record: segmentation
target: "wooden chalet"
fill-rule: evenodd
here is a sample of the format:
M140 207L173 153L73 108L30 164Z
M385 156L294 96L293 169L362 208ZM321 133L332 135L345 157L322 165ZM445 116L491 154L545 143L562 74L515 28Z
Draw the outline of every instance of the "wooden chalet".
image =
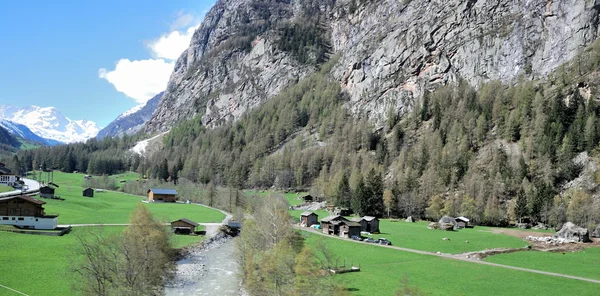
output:
M175 234L190 234L195 232L195 229L199 224L195 222L185 218L181 218L181 219L171 222L171 226Z
M375 217L369 216L363 216L365 217L353 218L352 221L359 223L360 223L361 227L361 231L372 233L376 233L380 232L379 227L379 219Z
M307 211L308 212L303 212L300 217L300 224L306 227L310 227L315 224L318 224L318 215L313 212Z
M89 188L84 189L82 193L82 196L87 197L94 197L94 191L93 189L88 187Z
M35 229L55 229L57 226L57 219L58 215L47 215L44 210L43 205L47 203L28 196L13 196L11 197L0 198L0 225L13 225L20 228Z
M17 177L13 174L12 174L10 169L6 168L4 164L0 162L0 184L8 186L13 186L17 180Z
M159 201L168 202L175 202L177 198L177 194L176 190L172 189L154 188L150 188L147 193L148 193L148 201L151 202Z

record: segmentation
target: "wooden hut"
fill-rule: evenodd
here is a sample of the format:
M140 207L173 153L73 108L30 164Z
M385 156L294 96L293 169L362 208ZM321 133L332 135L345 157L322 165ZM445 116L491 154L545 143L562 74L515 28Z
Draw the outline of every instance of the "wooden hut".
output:
M306 196L305 194L302 198L304 202L312 202L314 201L314 197L312 195L308 194Z
M469 222L470 220L468 218L461 216L456 218L455 219L457 228L465 228L469 226Z
M94 197L94 191L93 189L88 187L89 188L84 189L82 193L83 196L86 197Z
M177 198L177 194L176 190L172 189L152 188L150 188L147 193L148 193L148 201L151 202L158 201L171 202L175 202Z
M300 224L306 227L310 227L315 224L318 224L318 215L313 212L307 211L308 212L303 212L300 217Z
M42 186L44 187L40 187L40 197L45 198L51 198L51 199L55 197L55 190L53 187L47 186Z
M369 216L363 216L365 217L353 218L352 221L359 223L360 223L361 227L361 231L363 231L371 233L376 233L380 232L379 225L379 219L375 217Z
M323 233L329 234L332 235L339 235L341 221L348 221L347 219L343 217L338 215L333 215L335 216L329 216L321 220L321 228L323 229Z
M353 236L360 236L361 228L361 224L357 222L345 220L341 220L343 221L340 221L339 232L339 236L342 237L346 238L350 238Z
M199 224L195 222L185 218L181 218L181 219L171 222L171 226L175 234L190 234L195 232L195 229Z

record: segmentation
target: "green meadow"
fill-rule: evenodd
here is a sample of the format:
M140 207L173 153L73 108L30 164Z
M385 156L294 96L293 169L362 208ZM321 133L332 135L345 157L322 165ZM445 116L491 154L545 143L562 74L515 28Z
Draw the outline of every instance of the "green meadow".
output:
M55 194L66 200L41 199L46 202L45 208L47 214L59 214L58 224L118 224L127 223L131 211L135 208L137 204L142 203L143 196L137 196L111 191L96 191L93 198L82 197L83 174L70 174L54 172L54 182L60 186ZM193 204L169 203L146 203L146 205L158 219L169 221L184 218L201 223L212 222L221 222L226 216L220 212L201 206ZM137 174L121 174L122 178L137 176Z
M8 192L16 190L12 187L3 185L0 185L0 193Z
M91 231L98 232L108 235L124 231L125 226L105 226L103 227L74 227L72 232L61 237L20 234L0 231L0 247L2 251L0 258L0 284L30 295L67 295L72 294L71 287L73 283L70 268L71 264L82 259L76 255L77 242L76 235L85 235ZM177 248L194 244L203 240L205 236L186 236L172 235L173 246ZM0 287L0 295L19 295L5 289ZM198 231L204 228L199 226Z
M77 245L76 234L84 235L90 231L101 231L106 234L122 232L125 226L103 226L101 227L74 227L72 232L61 237L21 234L0 231L0 248L2 252L0 256L0 284L12 288L29 295L71 295L72 277L70 271L71 263L79 260L75 252ZM95 192L94 198L82 197L84 174L70 174L54 172L54 182L60 186L55 193L65 200L38 199L47 202L44 206L47 214L59 214L58 224L124 224L128 222L130 214L136 206L142 202L143 197L110 191ZM226 216L218 211L194 204L146 203L156 218L167 221L185 218L198 222L221 222ZM204 239L204 236L184 236L172 235L172 243L174 247L179 248L197 243ZM110 177L117 179L135 180L138 174L126 173ZM4 288L0 288L0 295L19 295ZM204 226L199 226L196 230L203 230Z
M485 261L502 264L564 274L593 279L600 279L600 247L593 247L577 252L569 252L559 253L532 251L496 255L486 258Z
M489 266L426 255L415 254L381 247L364 243L358 243L347 240L341 240L303 232L309 245L316 246L319 239L327 245L328 249L338 255L338 262L346 261L348 265L360 266L360 272L342 274L334 276L334 281L346 287L355 295L396 295L395 291L400 289L402 279L408 279L409 285L418 287L426 295L579 295L597 295L598 284L587 282Z

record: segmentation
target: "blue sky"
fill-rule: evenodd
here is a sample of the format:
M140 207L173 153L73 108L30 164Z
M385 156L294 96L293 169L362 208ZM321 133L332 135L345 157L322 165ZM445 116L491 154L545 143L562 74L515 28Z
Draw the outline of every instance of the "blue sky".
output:
M54 106L70 119L77 120L84 119L94 121L103 128L121 113L143 102L164 87L176 58L187 46L192 33L215 0L117 0L99 1L93 0L41 1L2 1L0 8L0 104L9 104L17 106L37 105L42 107Z

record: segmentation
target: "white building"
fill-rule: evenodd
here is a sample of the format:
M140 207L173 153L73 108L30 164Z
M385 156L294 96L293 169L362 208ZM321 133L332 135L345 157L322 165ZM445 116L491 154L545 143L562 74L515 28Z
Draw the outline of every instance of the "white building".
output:
M16 180L16 176L12 174L10 169L6 168L4 164L0 162L0 183L1 185L12 186L15 184Z

